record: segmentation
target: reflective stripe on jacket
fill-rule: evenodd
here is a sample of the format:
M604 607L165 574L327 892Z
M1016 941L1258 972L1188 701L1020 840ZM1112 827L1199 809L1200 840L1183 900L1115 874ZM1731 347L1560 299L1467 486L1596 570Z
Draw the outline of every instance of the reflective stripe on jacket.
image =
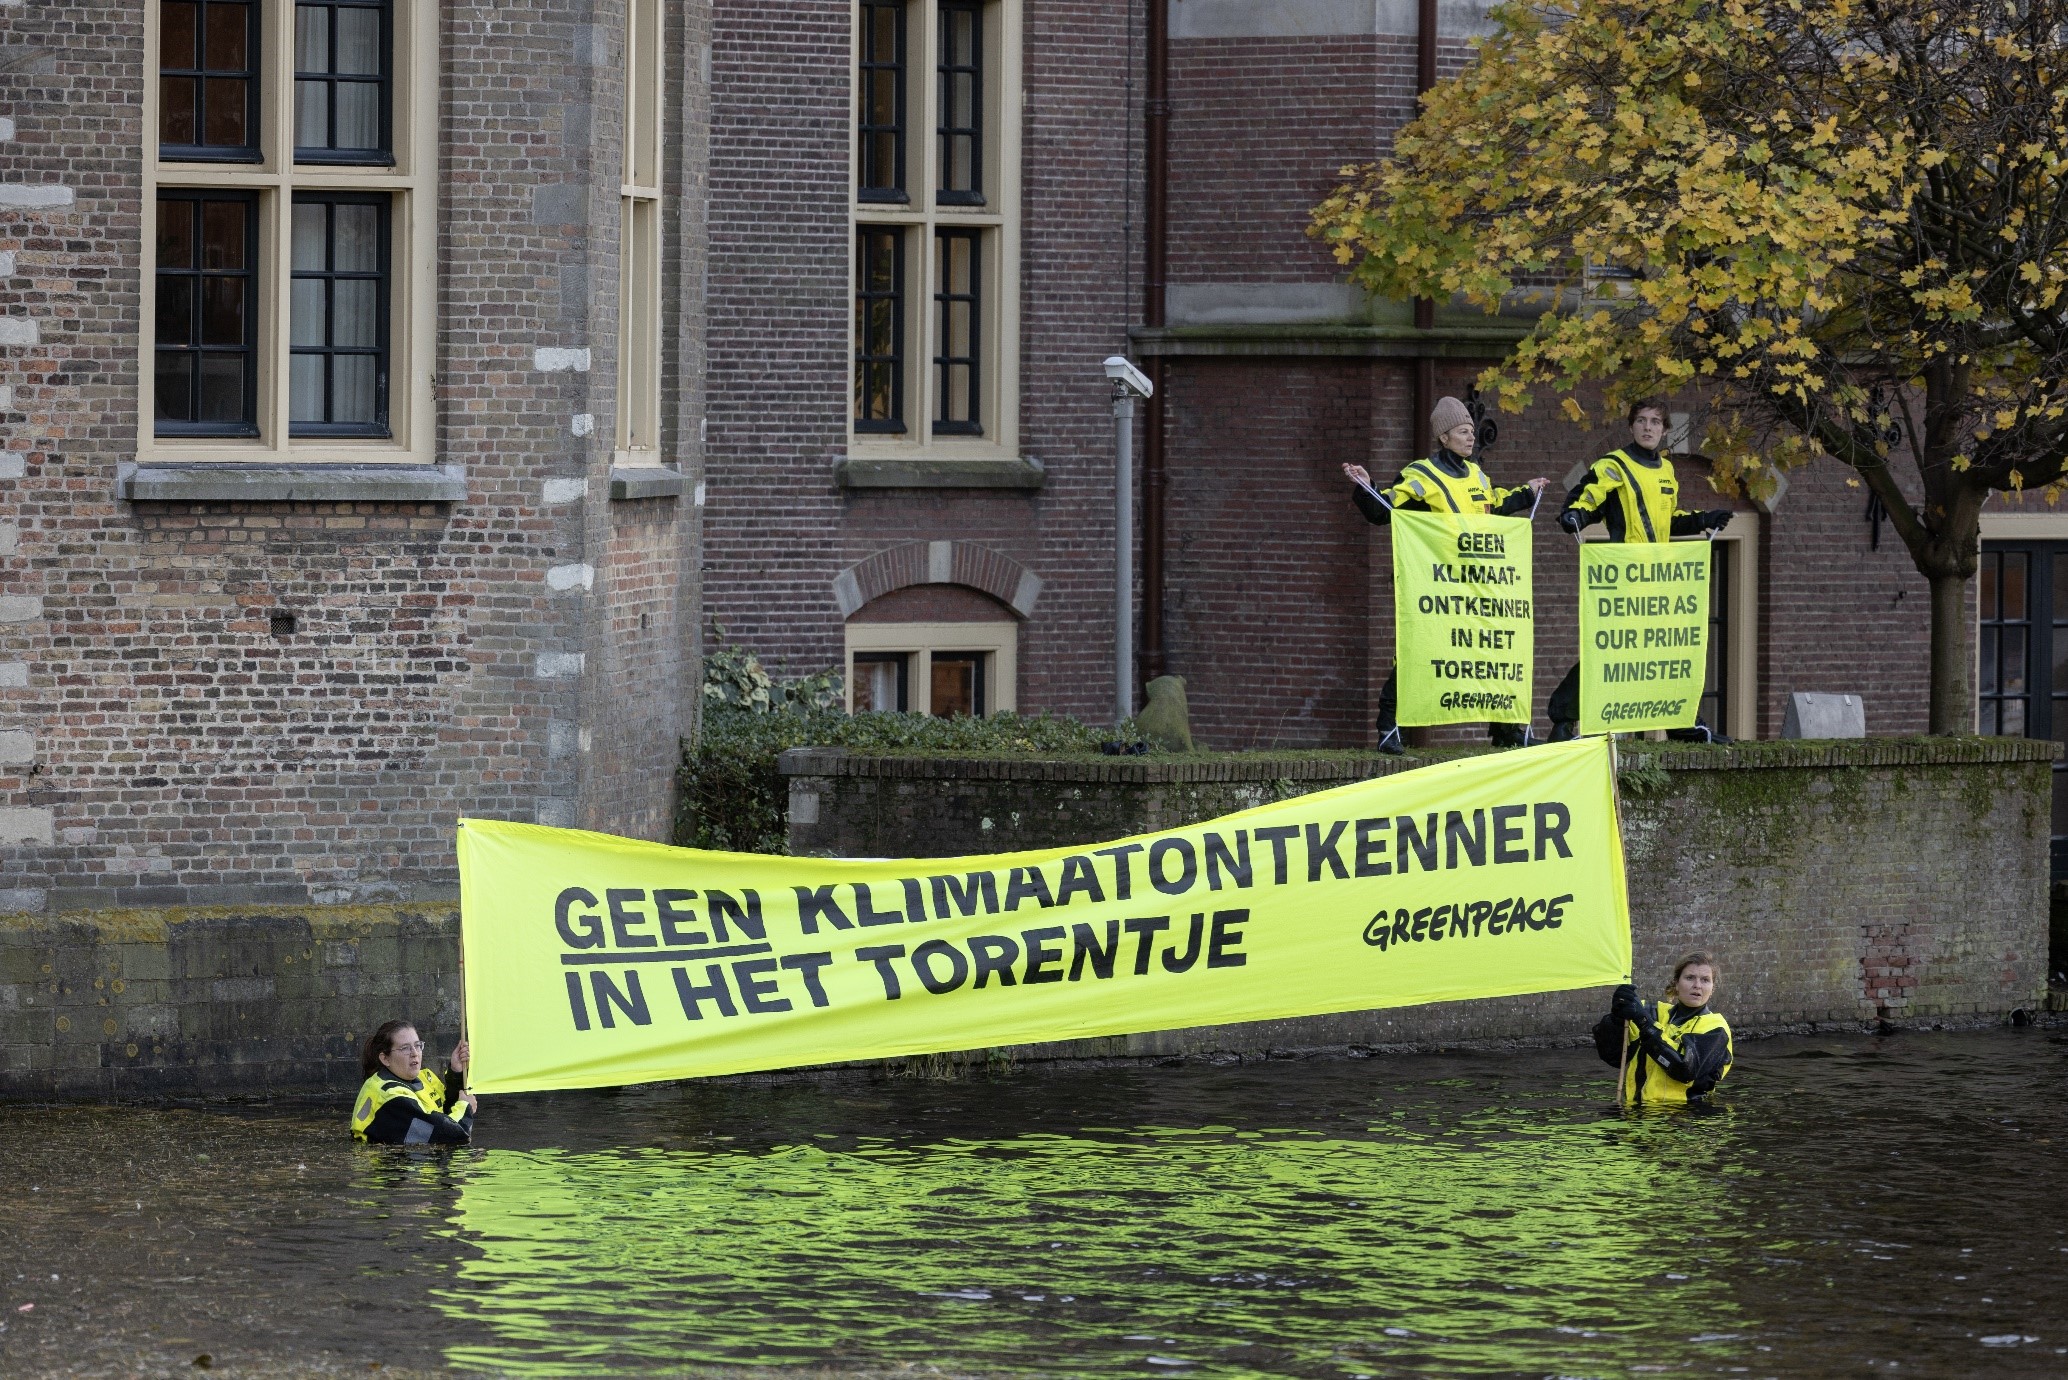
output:
M1422 506L1436 512L1479 514L1493 512L1509 501L1518 489L1497 490L1481 467L1469 458L1461 460L1465 474L1458 476L1448 473L1447 468L1432 457L1413 461L1403 468L1399 481L1385 495L1396 506Z
M1594 462L1581 485L1568 500L1568 507L1580 511L1588 522L1599 516L1608 521L1612 540L1628 542L1666 542L1675 535L1675 518L1695 520L1697 516L1677 507L1679 487L1671 458L1662 450L1654 461L1648 463L1620 448ZM1689 535L1700 528L1683 521L1681 535Z
M1660 1041L1667 1047L1667 1057L1647 1053L1635 1023L1622 1022L1625 1047L1623 1066L1623 1091L1626 1102L1683 1104L1710 1091L1728 1074L1734 1059L1734 1045L1727 1019L1706 1007L1693 1013L1681 1012L1683 1024L1673 1024L1677 1004L1662 1000L1654 1003L1654 1017ZM1692 1075L1681 1079L1678 1071Z
M405 1131L394 1143L423 1144L466 1139L467 1118L462 1116L456 1124L449 1112L460 1102L458 1082L449 1091L440 1076L427 1069L421 1071L415 1085L382 1071L366 1078L355 1100L350 1122L353 1138L363 1142L386 1106L399 1100L408 1103L412 1115ZM458 1130L458 1136L449 1129L443 1137L438 1134L441 1127Z

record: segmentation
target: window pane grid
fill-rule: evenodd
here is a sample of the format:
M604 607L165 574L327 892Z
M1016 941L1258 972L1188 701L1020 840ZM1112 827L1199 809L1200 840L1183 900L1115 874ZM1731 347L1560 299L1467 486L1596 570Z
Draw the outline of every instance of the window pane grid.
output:
M164 0L159 11L159 157L179 161L253 162L259 160L259 6L246 0Z
M935 415L934 434L976 435L982 432L979 395L980 337L980 231L962 229L938 231L935 238Z
M983 0L939 0L937 61L938 99L936 200L943 205L982 205L985 201L982 178L983 46Z
M857 232L854 425L857 432L898 433L904 432L904 233L896 227L863 227Z
M858 159L858 196L863 201L905 202L906 108L907 61L906 56L907 17L905 0L866 1L860 5Z
M392 16L387 0L298 0L295 11L295 156L297 161L392 165L391 88Z
M161 435L256 436L256 281L257 201L251 193L162 194L157 201L154 391L155 430Z
M379 195L298 195L293 203L290 389L290 434L300 436L388 436L388 198Z
M1999 736L2022 736L2028 731L2030 615L2028 605L2028 553L2020 551L1983 552L1979 560L1977 685L1978 733Z

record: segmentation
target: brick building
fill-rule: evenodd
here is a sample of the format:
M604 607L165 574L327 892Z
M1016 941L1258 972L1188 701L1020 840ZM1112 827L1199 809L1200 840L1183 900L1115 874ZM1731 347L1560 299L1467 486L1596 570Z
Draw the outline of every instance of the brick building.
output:
M1197 737L1222 748L1367 743L1392 644L1389 543L1355 514L1338 463L1353 459L1389 476L1420 450L1433 397L1463 391L1520 331L1515 321L1362 298L1304 227L1343 164L1382 155L1425 81L1465 60L1484 5L1392 6L1347 0L801 0L779 7L714 0L706 620L796 671L845 663L863 703L1039 709L1110 718L1114 605L1113 425L1099 360L1125 350L1162 381L1136 432L1139 668L1185 675ZM1734 508L1722 545L1714 714L1737 736L1778 736L1789 691L1864 692L1871 734L1922 732L1926 716L1927 585L1835 466L1804 469L1768 504L1710 497L1699 457L1678 462L1691 505ZM2044 732L2047 618L2032 618L2013 570L1983 591L2004 631L1985 634L1984 706L2006 732ZM1578 466L1624 439L1621 424L1576 428L1543 408L1500 421L1487 466L1505 484L1543 473L1561 488ZM1536 712L1576 651L1573 544L1540 516ZM1990 516L1990 541L2038 542L2000 559L2047 564L2068 527L2054 517Z
M694 707L698 520L693 480L701 445L708 12L699 0L553 0L434 4L427 0L9 0L0 19L0 913L99 914L136 908L377 907L454 896L453 825L465 813L667 837L676 741Z

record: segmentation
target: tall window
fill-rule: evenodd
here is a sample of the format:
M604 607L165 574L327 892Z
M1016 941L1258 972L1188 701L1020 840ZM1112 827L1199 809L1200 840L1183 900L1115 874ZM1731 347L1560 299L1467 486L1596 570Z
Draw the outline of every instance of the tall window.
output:
M626 63L625 148L621 187L619 370L616 447L621 463L660 464L660 320L662 108L663 41L660 0L628 0L625 42Z
M159 136L145 161L153 306L138 454L146 460L429 459L430 260L436 238L430 215L437 6L416 0L152 0L147 11L160 69L149 120Z
M260 5L253 0L167 0L160 8L158 115L160 158L244 163L258 161Z
M2048 552L1998 548L1986 551L1979 557L1978 733L1999 736L2024 736L2039 716L2033 714L2032 657L2034 623L2028 577L2035 558L2048 561Z
M390 33L391 11L387 0L297 0L295 11L295 157L302 162L392 163L389 136L392 38Z
M935 259L937 280L935 294L935 433L940 434L977 434L981 433L980 392L981 255L984 233L970 229L943 229L936 232Z
M2068 541L2001 541L1989 540L1980 555L1978 575L1977 684L1978 732L1985 735L2030 737L2068 743ZM2068 878L2068 762L2057 759L2053 767L2052 868L2055 879Z
M904 232L900 227L862 227L857 233L857 285L856 289L854 426L857 431L902 432L904 428L903 352L904 322L903 282Z
M937 59L938 124L936 132L938 169L936 182L937 198L942 204L983 205L984 69L984 0L939 0Z
M859 65L857 85L857 193L859 200L902 203L909 200L905 191L906 67L906 29L908 0L864 0L859 7Z
M155 400L159 428L166 433L202 436L245 436L255 434L256 329L255 322L256 199L251 193L186 193L161 194L157 202L157 245L155 335Z
M292 207L291 418L297 434L384 435L386 430L388 217L385 197L361 194L298 194Z
M853 433L860 453L970 455L1009 451L1017 443L1017 105L1019 0L855 0L855 24Z

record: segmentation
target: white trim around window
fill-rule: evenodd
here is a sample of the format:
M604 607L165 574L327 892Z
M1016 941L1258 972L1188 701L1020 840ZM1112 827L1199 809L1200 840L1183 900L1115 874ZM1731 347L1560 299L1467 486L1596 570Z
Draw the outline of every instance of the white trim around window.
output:
M253 0L258 27L254 152L211 161L207 149L181 148L173 158L161 146L161 64L166 33L166 0L146 0L139 288L137 460L142 464L278 463L427 465L435 462L434 370L436 334L438 7L432 0L389 0L385 6L298 6L290 0ZM254 231L246 311L255 355L248 411L240 434L169 434L181 428L158 419L160 197L213 195L250 204ZM382 206L379 349L385 368L381 420L358 428L363 434L311 433L305 390L300 421L295 417L295 210L298 197L305 209L324 199ZM311 62L316 44L297 40L297 25L334 8L382 12L386 69L383 158L316 155L296 159L298 69ZM307 261L300 279L304 293L340 293L325 264L312 275ZM308 101L322 83L303 81Z
M984 693L982 711L985 715L1016 710L1018 624L1009 620L972 623L940 623L850 622L845 626L845 661L848 712L857 710L857 654L889 654L905 656L906 712L934 713L932 698L932 662L935 655L976 654L982 657Z
M853 0L850 287L853 318L849 455L858 459L1017 460L1019 443L1019 340L1022 0ZM898 95L878 101L872 115L883 118L880 151L865 148L866 103L894 86ZM891 15L903 44L892 75ZM879 312L884 325L865 336L864 312ZM975 34L954 28L959 15L977 16ZM878 281L866 284L864 262L872 253ZM972 72L979 99L957 101L956 92L971 90ZM864 23L884 25L865 38ZM863 354L885 363L865 366Z

